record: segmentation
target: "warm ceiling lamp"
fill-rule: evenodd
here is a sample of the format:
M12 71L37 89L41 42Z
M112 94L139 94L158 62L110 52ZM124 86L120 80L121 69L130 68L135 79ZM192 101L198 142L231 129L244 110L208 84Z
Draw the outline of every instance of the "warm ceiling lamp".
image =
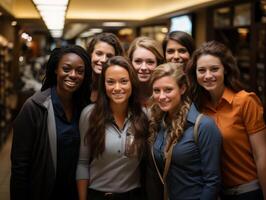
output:
M33 0L34 3L51 34L53 38L59 38L62 36L63 32L64 24L65 20L65 16L69 0Z

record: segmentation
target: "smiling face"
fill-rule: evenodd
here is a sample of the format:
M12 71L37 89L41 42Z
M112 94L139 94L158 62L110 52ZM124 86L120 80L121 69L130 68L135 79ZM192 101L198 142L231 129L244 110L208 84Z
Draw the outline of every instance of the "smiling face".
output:
M126 105L132 93L132 87L128 71L124 68L118 65L111 65L105 72L105 84L106 94L108 97L110 101L111 106L116 105Z
M60 95L68 96L73 94L74 92L78 90L82 83L84 79L85 69L85 65L83 61L77 54L73 53L68 53L63 56L62 57L58 64L58 66L55 71L55 72L57 76L57 87L56 85L57 93Z
M132 56L132 64L136 71L140 82L146 82L150 80L151 74L157 65L157 61L156 57L152 52L147 49L141 47L137 47Z
M180 103L181 101L181 97L184 93L186 91L186 87L185 86L179 87L176 82L176 81L173 77L169 76L164 76L164 77L157 79L153 84L153 98L154 100L158 105L162 111L167 112L171 115L176 109Z
M213 96L220 95L224 89L224 67L219 58L211 55L203 55L198 58L197 62L196 73L198 83Z
M186 65L190 57L190 55L186 47L177 42L173 40L170 40L167 42L165 55L167 63L168 62L179 63L183 65L184 66Z
M93 71L97 74L101 74L102 70L102 65L107 62L107 60L115 55L115 51L114 47L109 44L105 42L100 41L95 44L94 49L92 53L91 58L92 67Z

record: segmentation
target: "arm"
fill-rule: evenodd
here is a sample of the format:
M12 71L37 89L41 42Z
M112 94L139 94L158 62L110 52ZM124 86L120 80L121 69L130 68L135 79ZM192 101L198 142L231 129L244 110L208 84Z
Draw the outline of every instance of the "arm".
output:
M18 115L13 124L13 142L11 152L11 170L10 191L10 195L12 200L19 199L29 199L30 189L29 187L30 183L31 155L32 155L34 140L37 130L35 124L36 124L35 119L38 119L34 114L33 104L28 100L24 105Z
M80 143L80 150L78 163L77 168L76 176L77 182L77 186L79 197L80 200L87 200L87 193L89 182L89 148L86 141L86 136L88 128L88 123L89 123L88 119L90 110L89 108L89 111L87 106L82 112L80 118L79 124L80 136L81 140Z
M253 153L255 161L257 168L258 177L262 191L263 191L264 199L266 200L266 129L263 130L258 132L250 135L249 137L252 148Z
M87 193L89 181L86 179L82 180L77 180L77 185L79 197L79 200L87 200Z
M201 168L204 187L203 188L200 199L203 200L211 200L216 199L219 191L220 183L220 159L221 141L221 137L220 132L213 120L205 116L202 119L200 124L198 133L199 135L198 145L201 159Z

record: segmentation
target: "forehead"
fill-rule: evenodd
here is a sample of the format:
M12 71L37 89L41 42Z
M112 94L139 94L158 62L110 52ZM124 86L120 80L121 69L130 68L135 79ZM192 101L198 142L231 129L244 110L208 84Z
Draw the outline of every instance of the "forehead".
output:
M95 44L94 49L95 50L99 50L110 53L114 53L115 51L114 47L106 42L102 41L99 41Z
M166 48L178 48L176 49L181 48L187 48L176 41L171 39L167 42Z
M154 81L153 86L154 87L158 87L173 86L177 86L177 84L175 78L171 76L164 76Z
M116 78L129 77L129 74L127 70L123 67L119 65L112 65L108 67L105 72L105 77L108 78Z
M156 59L156 57L152 51L142 47L137 47L133 53L133 59L135 58L139 58L148 59L146 58L152 59Z
M83 63L84 66L84 62L83 60L80 56L75 53L67 53L63 55L62 56L59 60L59 63L66 62L66 61L79 62Z
M202 55L198 58L197 62L197 66L215 65L222 65L220 58L217 57L209 54L204 54L206 55Z

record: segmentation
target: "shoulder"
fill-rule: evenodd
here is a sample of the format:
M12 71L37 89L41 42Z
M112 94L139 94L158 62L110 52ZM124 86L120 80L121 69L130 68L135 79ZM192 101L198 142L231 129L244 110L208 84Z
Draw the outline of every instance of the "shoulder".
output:
M199 126L199 131L198 129L200 136L202 132L204 134L202 135L216 137L220 138L221 136L220 131L215 122L212 118L206 115L203 115L203 116L200 121Z
M234 97L235 103L237 103L242 105L245 104L254 104L261 105L261 102L257 95L253 92L248 92L244 90L243 90L239 91L239 92L235 94L235 99Z
M86 106L82 111L80 117L80 126L84 126L83 125L88 123L88 120L92 111L95 107L95 104L90 104Z

